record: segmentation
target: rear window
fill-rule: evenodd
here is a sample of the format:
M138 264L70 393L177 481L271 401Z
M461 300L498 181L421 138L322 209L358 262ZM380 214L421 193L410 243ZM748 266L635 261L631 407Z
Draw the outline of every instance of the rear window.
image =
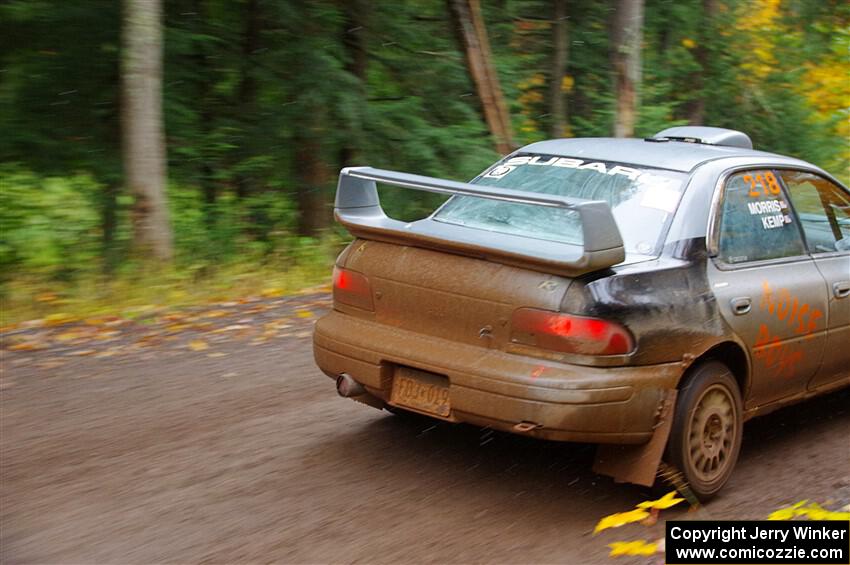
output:
M683 173L611 162L543 155L521 155L499 162L471 182L477 184L575 198L606 201L611 208L624 242L626 252L631 254L658 255L661 239L679 203L685 177ZM490 231L576 245L583 245L580 219L576 212L564 209L512 203L465 196L454 196L435 213L434 220Z

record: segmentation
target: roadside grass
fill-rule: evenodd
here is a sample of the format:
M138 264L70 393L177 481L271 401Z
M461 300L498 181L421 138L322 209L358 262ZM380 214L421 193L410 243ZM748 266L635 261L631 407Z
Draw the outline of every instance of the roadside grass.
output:
M134 318L165 310L232 301L254 297L276 298L309 290L329 288L335 250L326 247L296 259L289 257L263 262L240 261L222 265L194 265L168 268L136 264L109 275L85 274L68 281L51 280L37 274L17 274L2 285L0 292L0 329L10 329L28 320L41 320L54 324L101 316L114 316Z

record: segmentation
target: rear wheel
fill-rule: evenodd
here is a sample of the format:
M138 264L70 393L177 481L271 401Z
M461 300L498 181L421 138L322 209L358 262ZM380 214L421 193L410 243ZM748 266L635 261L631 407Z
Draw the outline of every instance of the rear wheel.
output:
M703 502L715 495L727 482L735 466L742 442L743 412L739 388L730 370L721 362L711 361L697 366L690 374L678 395L671 434L668 444L668 459L682 474L693 492Z

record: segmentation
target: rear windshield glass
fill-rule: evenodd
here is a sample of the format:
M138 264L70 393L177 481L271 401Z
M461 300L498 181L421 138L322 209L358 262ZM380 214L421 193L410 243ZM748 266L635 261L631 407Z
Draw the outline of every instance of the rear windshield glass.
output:
M678 205L683 187L684 173L635 166L612 162L542 155L522 155L510 158L490 168L472 182L478 184L576 198L606 201L610 206L622 236L627 254L657 255L661 237ZM443 205L434 216L434 220L490 231L577 245L584 244L578 213L566 209L505 202L466 196L455 196Z

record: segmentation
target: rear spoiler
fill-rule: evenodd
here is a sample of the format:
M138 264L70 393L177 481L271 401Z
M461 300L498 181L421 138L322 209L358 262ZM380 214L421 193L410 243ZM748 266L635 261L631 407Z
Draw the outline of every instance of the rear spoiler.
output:
M478 185L368 167L347 167L340 172L335 204L335 218L355 237L394 243L400 243L477 257L549 273L575 276L613 266L626 259L622 239L609 205L603 201L595 201ZM431 217L410 223L388 218L381 206L376 186L377 182L398 187L443 194L469 196L516 203L573 210L580 216L584 246L573 245L466 227L435 220Z

